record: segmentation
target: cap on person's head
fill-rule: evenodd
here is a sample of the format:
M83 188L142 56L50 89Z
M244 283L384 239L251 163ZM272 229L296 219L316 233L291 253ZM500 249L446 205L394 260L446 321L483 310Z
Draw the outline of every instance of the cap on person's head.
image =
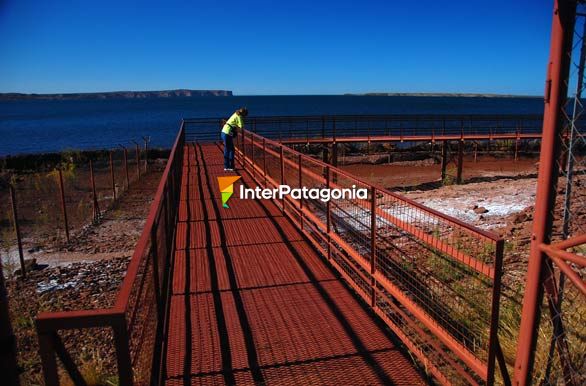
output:
M248 115L248 111L246 107L243 107L238 110L238 111L241 116L246 116Z

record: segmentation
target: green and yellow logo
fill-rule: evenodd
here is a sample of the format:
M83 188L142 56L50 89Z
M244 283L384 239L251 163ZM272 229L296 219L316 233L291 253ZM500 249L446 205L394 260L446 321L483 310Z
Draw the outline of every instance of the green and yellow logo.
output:
M222 202L224 208L229 208L227 202L233 194L234 189L232 185L242 177L240 176L226 176L224 177L217 177L220 190L221 194Z

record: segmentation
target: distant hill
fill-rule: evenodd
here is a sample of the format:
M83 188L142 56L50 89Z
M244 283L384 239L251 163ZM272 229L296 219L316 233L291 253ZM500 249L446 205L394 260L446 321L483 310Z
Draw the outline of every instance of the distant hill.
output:
M455 97L498 98L542 98L542 96L517 95L501 94L479 93L395 93L376 92L368 93L357 94L347 93L343 95L364 96L406 96L429 97Z
M200 90L178 89L176 90L146 91L122 91L106 92L84 93L38 94L10 93L0 93L0 100L69 100L92 99L136 99L159 98L193 97L204 96L232 96L232 91L222 90Z

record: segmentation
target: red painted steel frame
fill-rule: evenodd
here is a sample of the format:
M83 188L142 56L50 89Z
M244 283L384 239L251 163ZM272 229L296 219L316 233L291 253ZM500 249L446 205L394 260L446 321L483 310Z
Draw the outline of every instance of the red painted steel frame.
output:
M333 143L337 142L342 143L373 142L407 142L411 141L416 142L420 141L467 140L482 140L517 139L541 139L541 134L537 133L517 134L470 134L460 133L462 134L442 135L401 135L397 136L385 135L359 136L341 136L326 138L297 138L283 139L278 142L285 144L297 144L320 143Z
M440 250L494 280L491 309L490 334L487 362L482 361L455 339L416 303L382 273L375 270L373 264L376 258L376 243L371 241L371 259L366 259L330 228L330 210L327 204L326 224L307 208L297 203L289 197L285 198L294 210L299 211L295 215L303 221L314 224L325 234L320 236L327 245L326 250L318 243L314 243L357 291L389 325L412 351L441 383L449 384L450 380L430 361L424 352L416 347L408 337L403 334L399 326L388 320L372 300L378 284L397 300L422 324L427 328L448 348L478 376L491 385L494 381L495 357L497 353L498 338L497 334L500 291L500 282L504 241L496 235L479 229L426 207L381 188L367 183L342 170L295 151L281 144L250 132L243 130L237 149L242 165L257 170L250 175L263 175L264 179L258 178L257 182L275 186L283 183L285 164L293 170L298 169L300 175L307 175L325 185L340 187L332 182L332 175L344 176L364 186L368 186L371 194L381 193L402 201L420 210L440 218L458 228L464 229L482 240L487 239L496 244L494 266L489 266L470 257L465 259L451 248L441 248L441 241L431 239L423 232L377 208L372 212L377 214L371 218L371 234L375 235L376 217L387 219L420 240ZM370 278L364 277L358 272L371 286L370 293L364 293L360 286L354 283L330 256L334 243L343 249L356 264L370 274ZM267 175L265 161L267 153L280 161L280 182ZM302 160L316 166L322 167L326 172L323 176L302 167ZM477 383L460 365L451 362L460 375L470 383ZM253 162L254 146L263 152L263 167ZM284 200L281 204L284 212L294 218L292 214L285 210L286 204ZM294 161L283 155L285 150L293 156ZM375 196L371 196L370 206L375 208ZM247 138L250 138L250 151L246 150ZM269 150L266 145L270 145L280 150ZM442 353L440 346L432 345ZM406 315L400 308L395 311ZM408 316L407 319L412 324L416 324Z
M574 17L576 10L576 3L571 1L555 0L554 5L550 52L545 94L545 105L542 135L542 140L532 237L522 315L515 367L514 382L517 386L531 383L530 378L534 359L541 300L543 296L542 274L544 263L546 265L545 254L540 245L550 243L558 173L557 161L561 150L562 111L567 92L567 82L570 62Z
M59 385L59 380L56 357L58 355L70 376L76 380L76 384L84 384L79 378L79 373L69 355L64 349L57 332L61 330L105 327L112 328L118 368L119 385L129 386L136 383L134 363L131 357L130 329L136 313L141 310L130 310L131 294L138 282L145 279L140 272L141 265L148 264L148 259L153 259L153 275L145 280L152 279L156 299L145 298L146 308L156 300L158 312L163 305L160 301L164 296L166 280L161 281L157 266L166 267L173 243L172 236L165 230L163 239L158 241L156 231L160 225L167 226L174 223L177 210L175 203L179 200L185 133L184 124L182 123L148 215L146 223L129 264L126 275L120 288L114 307L107 309L40 313L35 320L39 343L45 382L48 385ZM167 247L167 256L158 256L158 248L163 242ZM156 329L160 328L161 319L157 321ZM142 382L150 383L150 379ZM150 374L153 379L156 375ZM150 358L149 364L154 358Z

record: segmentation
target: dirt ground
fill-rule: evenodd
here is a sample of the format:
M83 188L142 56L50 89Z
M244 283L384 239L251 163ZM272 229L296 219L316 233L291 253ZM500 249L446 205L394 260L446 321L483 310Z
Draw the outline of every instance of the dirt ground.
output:
M366 164L357 164L342 166L343 169L370 182L394 191L427 190L441 187L441 165L423 159L423 161L387 164L370 165ZM521 174L526 177L537 177L537 158L527 158L513 161L509 158L479 157L475 163L472 157L468 156L463 159L463 178L466 183L496 181L504 177L514 177ZM448 174L455 175L455 165L449 164L447 170Z
M112 208L106 211L98 224L88 224L82 228L73 230L71 242L67 245L57 244L29 236L25 241L26 259L36 259L38 266L27 274L26 279L14 278L7 280L7 286L12 324L17 340L18 361L22 370L21 385L42 385L40 362L36 333L34 329L34 319L38 312L106 308L113 304L136 244L144 226L148 212L162 173L160 167L144 176L127 191ZM116 367L112 353L112 336L106 329L64 332L62 337L73 357L81 360L81 371L87 379L95 380L97 384L108 384Z

